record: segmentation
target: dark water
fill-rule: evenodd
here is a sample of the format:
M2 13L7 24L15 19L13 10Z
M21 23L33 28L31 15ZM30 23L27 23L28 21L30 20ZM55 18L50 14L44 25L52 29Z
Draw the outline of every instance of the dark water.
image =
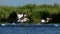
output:
M60 34L60 26L57 27L51 26L47 27L0 27L0 34Z

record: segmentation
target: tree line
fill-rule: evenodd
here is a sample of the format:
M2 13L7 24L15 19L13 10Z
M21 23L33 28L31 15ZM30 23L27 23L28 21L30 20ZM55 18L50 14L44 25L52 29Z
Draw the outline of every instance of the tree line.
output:
M14 18L14 16L17 17L14 15L17 10L19 13L25 13L30 20L29 23L34 23L32 24L36 23L34 24L39 23L40 23L40 21L42 18L45 19L48 17L52 18L53 20L52 19L51 23L60 22L59 19L60 21L60 5L56 4L52 5L43 4L43 5L30 4L23 6L19 6L13 7L15 6L0 6L0 22L5 22L3 23L8 22L13 21L11 22L16 22L17 18ZM28 23L28 22L27 21L27 23ZM10 21L9 21L9 20L10 20Z

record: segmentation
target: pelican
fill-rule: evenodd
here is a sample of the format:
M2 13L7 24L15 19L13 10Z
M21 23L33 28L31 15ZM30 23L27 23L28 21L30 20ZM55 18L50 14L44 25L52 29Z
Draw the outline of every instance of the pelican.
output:
M53 19L49 18L45 18L48 20L42 19L41 18L41 23L46 23L50 21L51 20Z

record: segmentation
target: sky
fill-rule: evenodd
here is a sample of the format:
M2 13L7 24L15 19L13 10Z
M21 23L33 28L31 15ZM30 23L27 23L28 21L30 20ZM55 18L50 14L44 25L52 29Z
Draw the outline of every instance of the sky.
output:
M35 4L40 5L45 3L48 4L52 4L56 3L60 5L60 0L0 0L0 5L4 5L11 6L23 6L27 4Z

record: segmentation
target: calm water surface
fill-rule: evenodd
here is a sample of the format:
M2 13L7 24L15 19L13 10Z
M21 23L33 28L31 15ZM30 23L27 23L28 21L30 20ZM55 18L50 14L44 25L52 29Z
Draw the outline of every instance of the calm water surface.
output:
M60 34L60 26L56 27L0 27L0 34Z

